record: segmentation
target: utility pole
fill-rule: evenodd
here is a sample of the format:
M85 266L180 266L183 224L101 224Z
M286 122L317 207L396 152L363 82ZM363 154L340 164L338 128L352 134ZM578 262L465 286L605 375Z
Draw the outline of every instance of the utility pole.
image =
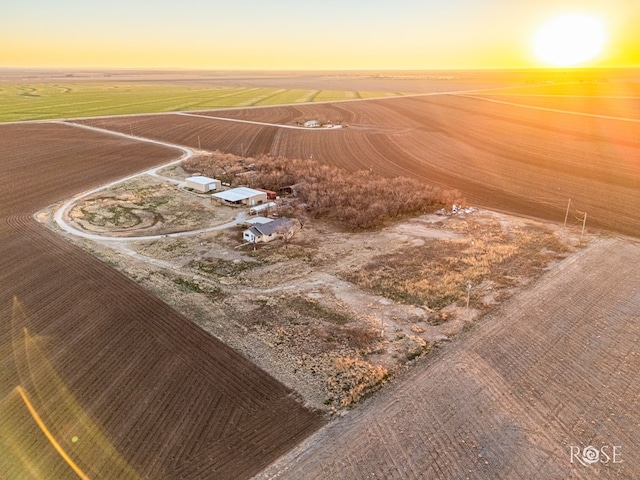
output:
M584 214L582 230L581 235L580 241L582 242L585 230L586 223L587 217L587 212L584 213Z
M471 282L468 282L467 285L467 291L466 306L467 316L469 312L470 294L472 287Z
M200 135L198 135L198 144L200 151L201 149Z
M566 228L567 221L571 204L571 199L569 198L568 204L565 216L564 223L564 228Z

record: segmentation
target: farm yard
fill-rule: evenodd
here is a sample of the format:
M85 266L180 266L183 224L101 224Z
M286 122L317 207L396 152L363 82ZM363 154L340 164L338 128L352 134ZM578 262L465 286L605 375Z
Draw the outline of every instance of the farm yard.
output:
M612 231L637 237L640 230L638 122L487 102L486 98L523 104L522 92L511 101L508 96L431 95L345 103L267 107L205 112L196 117L173 114L82 120L86 124L139 138L124 138L56 123L0 125L0 232L3 267L0 277L0 372L0 469L12 478L28 470L37 478L67 478L86 473L90 478L320 478L423 478L593 478L594 472L610 478L633 478L638 466L638 315L638 240L614 237ZM434 350L423 359L407 350L413 367L389 380L381 368L383 360L368 336L354 337L370 350L372 370L360 361L344 357L334 363L346 383L334 382L332 401L346 404L363 389L346 390L354 372L392 384L330 422L306 400L305 381L314 382L305 368L269 372L256 336L248 335L244 345L220 327L221 318L235 319L238 331L253 332L265 327L252 314L283 321L270 340L281 356L302 345L290 329L306 330L301 320L315 315L333 328L333 341L348 340L343 294L354 284L367 293L350 299L369 310L368 296L392 295L394 301L424 302L431 308L428 276L390 292L388 267L402 266L410 278L417 273L401 262L409 254L423 262L436 256L436 268L444 268L459 251L455 240L481 255L464 262L485 268L489 242L476 242L465 223L448 222L449 249L438 248L423 232L435 230L426 217L382 231L334 233L318 224L303 228L330 237L354 240L334 252L305 238L285 249L260 249L252 260L264 273L254 285L248 260L221 258L218 244L231 248L233 234L135 247L136 253L198 271L203 283L186 276L155 281L141 270L127 270L121 255L94 248L95 257L36 223L35 212L93 187L179 158L180 150L139 141L149 138L210 152L216 150L254 158L262 154L312 160L353 171L364 170L387 177L406 176L441 187L460 189L469 204L554 222L551 228L560 233L569 198L568 225L574 247L584 220L588 231L577 252L566 251L557 243L540 242L534 220L489 213L472 221L490 226L478 238L518 238L520 230L534 241L529 251L543 255L528 283L508 274L500 278L507 291L477 290L471 295L474 323L463 323L464 291L456 293L457 312L433 312L433 324L417 322L409 315L401 325ZM622 445L623 464L576 466L569 460L572 445ZM272 294L277 278L295 282L298 269L319 270L310 289L287 296ZM290 126L309 118L346 124L347 129L317 131L232 122L235 118ZM223 303L212 318L203 316L189 299L203 294ZM381 249L384 237L397 239L398 251ZM173 295L163 299L162 282L173 284ZM618 116L622 111L615 101L604 116ZM232 303L224 296L245 289ZM389 85L403 84L402 76L389 79ZM188 255L203 255L200 264ZM510 266L528 271L520 262Z
M574 232L562 231L531 221L521 221L489 212L470 211L457 216L423 215L370 232L345 232L332 222L315 219L299 229L288 243L238 249L243 225L172 238L162 234L173 230L171 218L191 208L189 228L196 231L214 216L229 215L230 208L215 203L192 209L193 197L176 189L170 202L163 204L163 221L154 226L155 238L148 239L149 227L142 223L78 220L78 212L94 211L100 221L116 206L118 213L131 203L141 218L152 217L158 207L149 189L165 190L142 176L86 197L67 208L66 218L79 231L103 234L110 241L70 239L134 280L300 394L306 404L318 411L335 412L352 406L377 389L412 360L427 353L439 343L451 340L480 314L484 314L539 276L544 269L576 248L579 241ZM36 218L59 233L59 227L52 222L56 208L40 212ZM464 310L465 282L474 282L469 307ZM202 165L208 157L192 163Z

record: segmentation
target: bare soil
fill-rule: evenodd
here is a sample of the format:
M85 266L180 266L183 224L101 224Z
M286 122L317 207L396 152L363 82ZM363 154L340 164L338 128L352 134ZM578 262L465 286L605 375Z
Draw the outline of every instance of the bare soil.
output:
M325 427L259 475L255 479L364 479L381 478L418 479L636 479L640 463L640 411L637 407L640 389L640 350L637 343L640 336L640 271L636 265L640 254L640 243L616 238L599 238L559 263L554 268L508 300L449 344L424 358L357 410ZM581 462L571 452L580 449L579 459L587 446L609 453L593 463ZM617 445L618 458L610 456Z
M71 225L80 230L99 235L125 237L166 234L201 229L218 225L231 221L238 212L232 208L221 206L211 208L212 201L210 195L200 195L186 191L179 186L148 176L144 176L82 199L67 213Z
M181 151L55 124L1 125L0 146L0 319L0 477L66 479L78 477L45 435L28 408L28 400L51 436L88 478L141 479L204 478L214 471L216 478L247 479L323 424L321 416L304 408L292 391L128 278L36 222L32 215L49 204L181 156Z

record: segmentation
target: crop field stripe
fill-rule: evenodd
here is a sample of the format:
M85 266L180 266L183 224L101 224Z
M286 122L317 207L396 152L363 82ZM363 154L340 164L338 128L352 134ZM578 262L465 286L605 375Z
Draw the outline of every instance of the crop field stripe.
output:
M31 403L26 393L22 387L18 386L16 389L22 398L32 417L49 441L64 460L82 480L89 480L89 477L84 474L83 472L75 463L64 450L56 440L40 417L39 415Z
M160 87L156 85L134 85L132 90L119 91L114 87L93 91L89 89L90 85L83 85L81 94L72 90L68 93L59 93L51 98L44 96L38 97L28 105L22 100L16 104L10 100L0 103L0 122L12 123L19 121L43 121L49 119L71 119L94 118L117 116L134 116L181 111L205 111L209 109L225 109L246 108L252 105L264 107L279 103L286 104L311 102L344 101L362 100L362 98L354 98L353 92L338 92L325 99L312 99L323 91L311 90L263 88L210 88ZM384 92L368 92L366 96L370 98L382 98L390 96ZM64 94L63 101L58 100Z

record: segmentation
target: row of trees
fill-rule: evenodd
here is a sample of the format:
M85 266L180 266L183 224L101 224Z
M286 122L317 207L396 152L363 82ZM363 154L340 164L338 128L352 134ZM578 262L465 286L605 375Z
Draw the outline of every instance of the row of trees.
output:
M352 228L365 229L380 227L390 220L405 216L427 213L454 203L463 203L460 193L453 190L446 190L405 177L387 178L365 171L352 172L319 163L313 160L263 156L247 159L217 152L210 156L192 159L185 165L185 169L218 178L233 185L239 184L281 192L284 187L295 186L294 206L303 206L310 216L332 219Z

